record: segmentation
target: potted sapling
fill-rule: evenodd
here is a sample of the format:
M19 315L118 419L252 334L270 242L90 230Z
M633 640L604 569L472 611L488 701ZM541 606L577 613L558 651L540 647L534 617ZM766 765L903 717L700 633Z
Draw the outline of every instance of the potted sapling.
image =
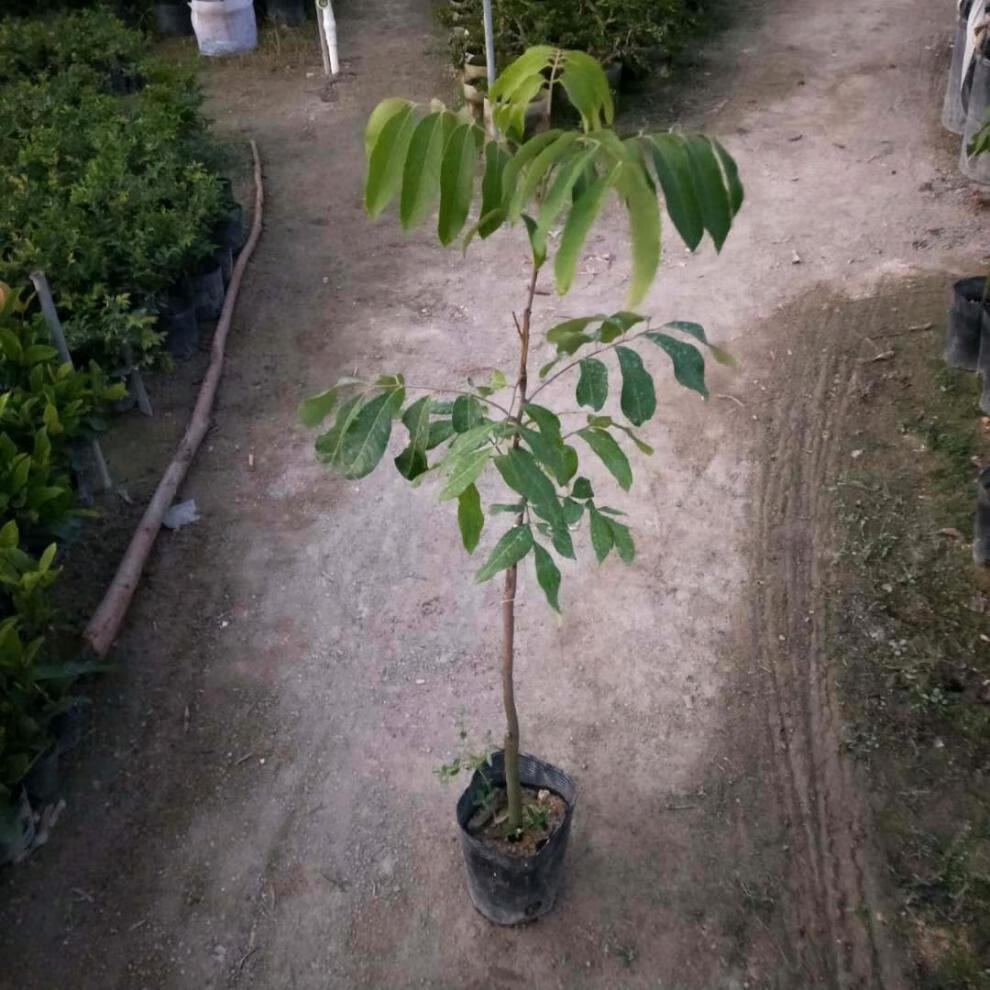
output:
M501 575L501 679L506 726L502 749L480 763L456 807L472 902L489 920L517 924L550 911L556 897L576 798L575 783L562 771L522 752L514 682L517 569L530 563L550 608L559 611L561 574L555 558L575 559L575 544L587 540L599 564L613 551L626 563L636 554L632 529L580 470L583 458L598 458L621 490L629 490L634 478L624 445L653 453L638 431L656 413L656 385L643 356L667 356L677 382L706 397L704 351L723 363L729 359L695 322L677 321L655 326L635 309L654 279L660 260L661 201L688 248L697 248L706 231L720 250L744 197L736 167L726 150L712 137L666 133L622 136L614 130L610 86L600 63L584 53L543 46L529 49L501 73L491 91L495 137L437 102L423 108L405 99L386 99L372 113L364 136L368 161L364 204L377 217L397 198L401 226L412 229L438 206L437 235L444 246L515 226L528 241L529 271L518 315L507 309L504 324L519 349L513 372L495 371L483 385L470 380L440 392L409 385L395 368L377 376L340 378L332 387L301 402L299 418L310 429L334 418L315 444L317 458L335 473L350 479L364 478L381 462L397 421L408 433L408 442L393 460L399 474L416 486L432 487L455 508L461 539L468 554L477 550L487 519L482 495L499 487L508 491L486 509L507 524L474 576L480 583ZM631 270L626 309L571 318L545 330L555 354L541 369L530 368L534 346L533 301L550 270L558 293L570 290L590 228L613 195L628 215ZM525 136L525 108L542 91L550 100L559 85L581 116L578 126ZM578 414L553 408L570 375L574 383ZM605 409L613 382L618 396L613 415ZM551 228L561 229L553 253Z

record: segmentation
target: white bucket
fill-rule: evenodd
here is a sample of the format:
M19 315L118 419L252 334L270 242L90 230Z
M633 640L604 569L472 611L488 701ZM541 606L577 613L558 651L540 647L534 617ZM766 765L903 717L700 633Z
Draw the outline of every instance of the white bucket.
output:
M200 52L210 56L232 55L249 51L257 46L257 28L253 0L190 0L192 22Z

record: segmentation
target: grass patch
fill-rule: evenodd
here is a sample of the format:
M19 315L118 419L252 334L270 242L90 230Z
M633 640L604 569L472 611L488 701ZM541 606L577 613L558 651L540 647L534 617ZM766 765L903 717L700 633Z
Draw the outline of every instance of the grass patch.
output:
M990 985L990 578L972 563L970 546L977 465L990 459L990 437L976 407L976 377L946 369L921 337L902 337L892 362L864 366L860 390L849 411L850 433L833 493L839 545L838 580L829 616L830 656L838 671L847 727L845 745L866 770L876 833L897 898L895 923L910 948L918 986L927 990L983 990Z

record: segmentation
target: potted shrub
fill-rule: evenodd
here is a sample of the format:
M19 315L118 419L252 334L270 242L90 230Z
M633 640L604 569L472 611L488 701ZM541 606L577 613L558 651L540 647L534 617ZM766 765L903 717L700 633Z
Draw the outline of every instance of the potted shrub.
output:
M352 480L369 475L386 452L395 419L408 430L408 443L393 461L400 474L415 485L437 483L440 501L456 502L461 540L470 554L480 545L490 485L500 480L510 495L488 505L488 512L511 520L476 573L479 582L502 574L502 682L506 727L503 749L479 765L456 810L468 868L469 889L475 906L494 922L516 923L538 916L553 906L576 795L574 783L560 770L520 753L520 730L514 695L515 603L518 567L529 558L550 607L558 611L561 574L554 557L575 557L573 532L585 521L592 549L599 563L614 550L627 563L635 556L633 532L580 471L582 457L594 454L624 491L634 480L622 443L630 442L645 455L653 451L637 432L656 412L655 385L638 347L670 358L677 382L706 396L703 348L717 360L728 361L697 323L678 321L654 329L646 317L630 310L574 317L546 330L556 354L536 375L530 367L533 304L541 275L550 264L551 228L562 227L552 264L557 291L565 294L572 284L588 232L613 191L627 212L632 263L628 306L642 301L660 262L660 192L674 226L692 250L707 231L719 250L744 197L733 160L717 141L700 135L644 134L623 138L612 129L613 104L602 66L585 53L538 46L525 52L498 77L491 94L498 138L488 138L475 123L436 104L421 108L404 99L387 99L374 110L365 133L368 168L364 202L374 217L398 197L400 222L407 230L424 220L439 201L437 236L444 245L519 224L528 236L531 262L522 310L505 324L518 341L518 367L511 375L496 370L485 383L470 381L441 393L407 385L400 373L344 379L300 404L301 423L314 428L335 413L333 425L316 440L316 456L332 471ZM529 100L560 85L582 117L579 127L524 137L523 122ZM575 374L579 418L552 408L565 375ZM616 358L621 383L615 416L606 414L611 358ZM476 200L476 172L483 168L477 220L463 233Z

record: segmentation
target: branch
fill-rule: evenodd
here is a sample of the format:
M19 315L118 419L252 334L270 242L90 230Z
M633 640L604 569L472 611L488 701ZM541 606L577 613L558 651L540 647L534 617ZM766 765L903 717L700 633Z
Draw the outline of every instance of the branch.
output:
M629 336L623 336L614 341L580 357L575 359L546 379L536 388L530 397L530 402L554 380L575 367L584 360L614 349L616 347L634 340L650 332L649 325L648 327Z

